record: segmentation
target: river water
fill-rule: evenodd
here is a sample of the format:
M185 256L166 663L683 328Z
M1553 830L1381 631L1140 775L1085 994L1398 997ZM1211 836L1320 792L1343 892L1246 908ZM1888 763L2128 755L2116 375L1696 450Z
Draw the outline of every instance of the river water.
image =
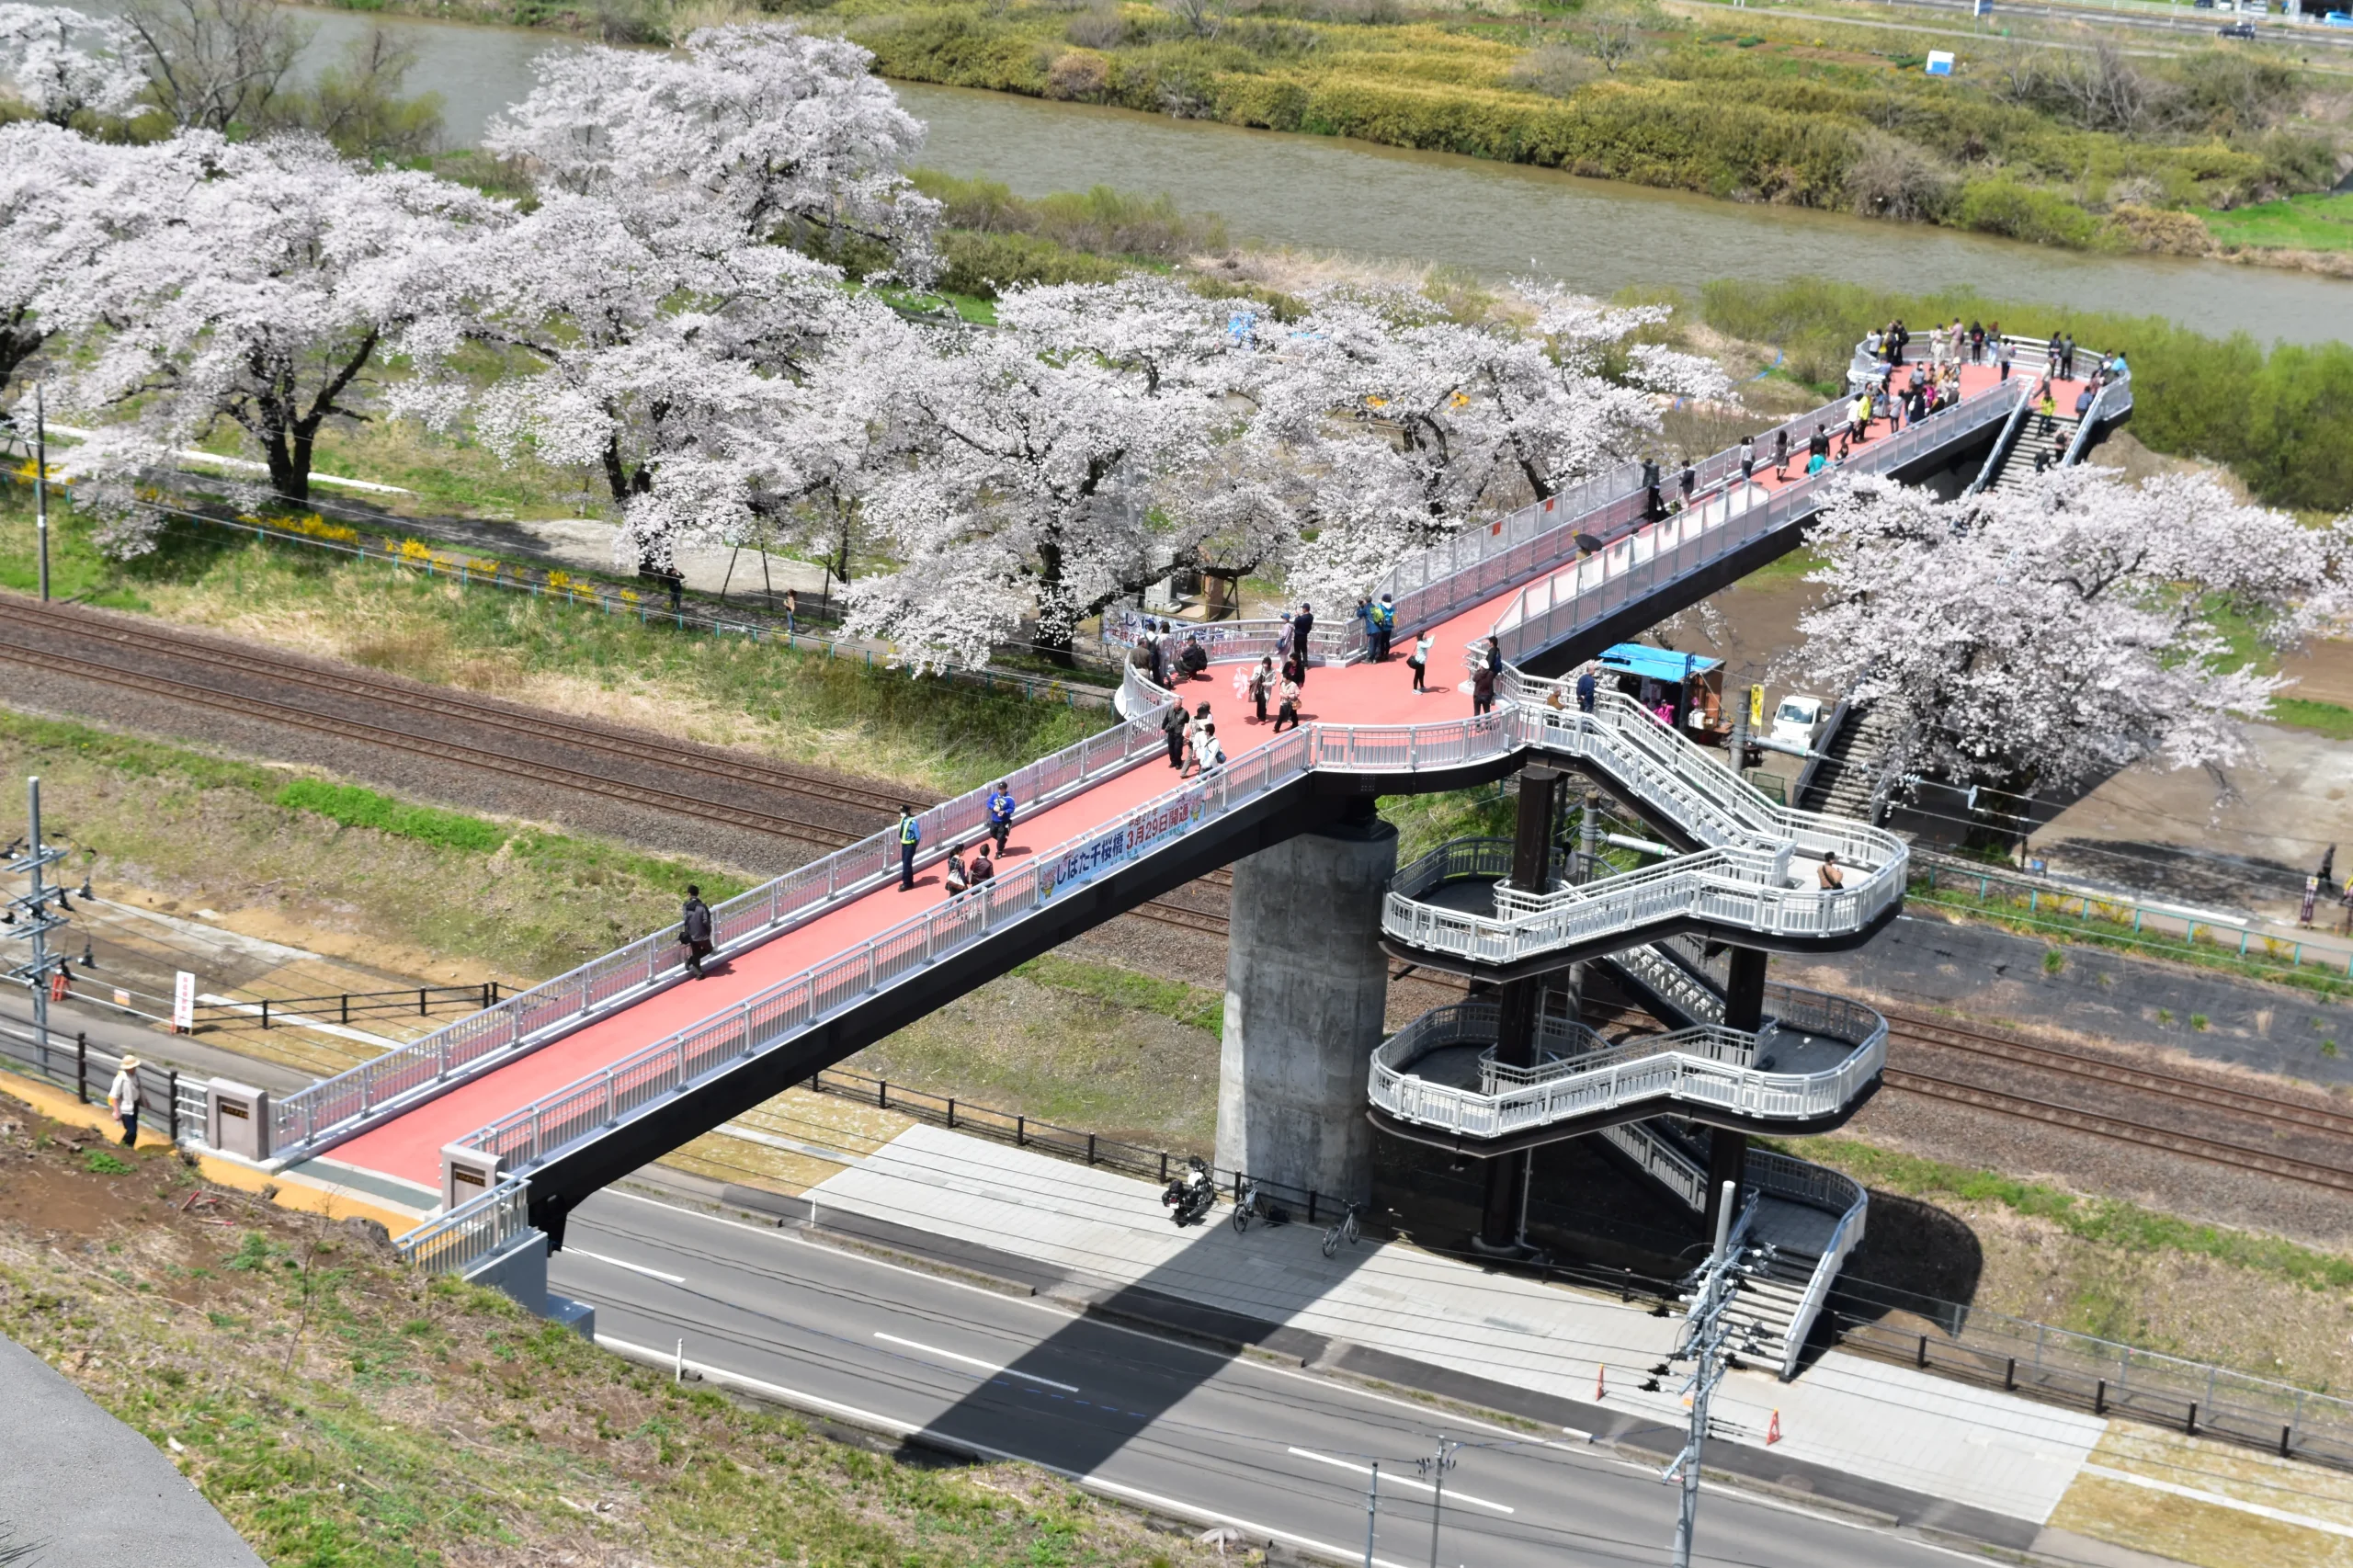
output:
M1535 271L1599 295L1633 283L1691 286L1722 276L1770 280L1809 274L1918 292L1967 284L1990 296L2170 318L2197 331L2303 342L2353 338L2353 283L2271 269L2183 259L2086 256L1926 226L1872 222L1833 213L1742 204L1448 154L1415 153L1332 138L1270 132L958 88L896 83L903 102L930 127L923 162L961 175L987 175L1029 196L1101 184L1172 197L1185 210L1222 213L1235 239L1461 266L1492 276ZM324 60L370 26L383 25L414 40L422 57L408 89L441 92L451 142L472 142L492 115L529 90L529 60L558 42L543 32L315 10L312 60Z

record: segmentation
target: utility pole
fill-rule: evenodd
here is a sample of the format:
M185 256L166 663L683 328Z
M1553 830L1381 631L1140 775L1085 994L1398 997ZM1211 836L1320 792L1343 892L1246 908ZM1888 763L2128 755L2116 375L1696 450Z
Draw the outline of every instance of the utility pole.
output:
M1416 1464L1423 1473L1431 1477L1434 1485L1429 1568L1438 1568L1444 1476L1457 1462L1451 1455L1462 1445L1458 1441L1450 1441L1439 1436L1434 1457L1417 1460Z
M6 977L28 984L32 997L36 1039L41 1060L46 1061L49 1042L49 990L52 970L63 969L64 960L51 955L46 939L48 932L68 924L63 915L51 913L48 903L52 899L68 910L65 888L47 885L44 869L68 856L65 847L46 847L41 839L40 779L36 777L28 779L28 825L27 837L9 849L6 873L28 876L28 892L6 902L5 922L12 937L30 940L30 953L28 960L6 971Z
M46 500L46 466L45 412L42 383L37 381L34 389L35 413L35 456L36 526L39 561L39 598L45 603L51 599L49 537Z
M1374 1568L1374 1555L1377 1523L1378 1490L1380 1466L1377 1459L1371 1461L1368 1497L1368 1522L1364 1558L1364 1568Z
M1682 1340L1670 1360L1691 1360L1695 1368L1685 1387L1692 1401L1687 1444L1663 1474L1663 1479L1681 1478L1680 1507L1670 1559L1673 1568L1690 1568L1704 1443L1709 1432L1709 1411L1712 1394L1724 1373L1732 1350L1732 1327L1724 1321L1740 1277L1748 1272L1748 1248L1734 1249L1731 1244L1739 1193L1735 1183L1724 1182L1716 1205L1714 1241L1711 1255L1692 1281Z

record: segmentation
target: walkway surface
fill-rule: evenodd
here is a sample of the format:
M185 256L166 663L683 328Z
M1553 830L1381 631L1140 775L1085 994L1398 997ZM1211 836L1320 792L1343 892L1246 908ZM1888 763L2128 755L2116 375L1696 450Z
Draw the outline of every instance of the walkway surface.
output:
M443 1145L466 1138L495 1120L900 924L946 898L941 870L925 869L912 892L892 885L842 904L807 924L735 958L702 982L675 984L335 1147L334 1161L438 1189ZM1433 628L1427 692L1415 692L1404 660L1405 640L1386 664L1313 668L1302 689L1301 718L1310 723L1389 725L1456 720L1471 713L1465 656L1490 631L1524 584L1516 584ZM1149 760L1017 825L1006 868L1107 825L1179 782L1165 762ZM1242 688L1247 665L1212 665L1205 678L1178 686L1177 695L1191 707L1208 703L1230 761L1270 740L1273 723L1259 725ZM1995 389L1997 374L1988 366L1964 369L1963 392L1972 398ZM1317 612L1324 624L1345 623L1347 607L1330 604ZM1769 464L1759 471L1759 484L1775 489ZM2075 383L2061 383L2061 403L2071 405ZM1789 469L1793 480L1802 472L1802 453Z
M262 1561L152 1442L97 1405L31 1351L0 1336L0 1561L20 1551L28 1568L96 1568L132 1561L177 1568L261 1568Z
M1215 1224L1178 1233L1169 1222L1154 1185L920 1125L809 1192L820 1217L848 1211L1070 1269L1112 1286L1134 1286L1567 1399L1592 1401L1599 1373L1608 1406L1676 1425L1688 1418L1677 1394L1639 1392L1639 1385L1673 1346L1679 1324L1610 1298L1495 1273L1402 1244L1365 1244L1321 1256L1322 1229L1301 1224L1235 1234L1220 1208ZM1762 1448L1777 1411L1782 1434L1775 1453L2040 1524L2046 1523L2107 1429L2106 1420L1832 1351L1793 1384L1756 1371L1730 1373L1717 1396L1713 1414L1733 1441Z

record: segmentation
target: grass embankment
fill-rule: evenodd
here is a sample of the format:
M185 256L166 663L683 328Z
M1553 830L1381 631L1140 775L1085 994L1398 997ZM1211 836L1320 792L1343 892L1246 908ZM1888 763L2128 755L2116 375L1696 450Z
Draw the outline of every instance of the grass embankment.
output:
M1105 713L919 679L762 642L688 633L556 601L455 584L293 545L268 545L200 525L174 525L158 551L126 564L105 561L91 545L85 520L69 508L51 510L54 593L449 685L716 744L747 746L768 755L946 793L981 786L1017 764L1076 742L1107 723ZM19 485L0 486L0 585L27 592L36 581L29 500Z
M1870 329L1900 316L1915 330L1953 317L1998 323L2004 332L2042 337L2064 329L2088 348L2126 353L2135 383L2131 432L2153 450L2225 464L2268 505L2331 515L2353 506L2353 345L2262 347L2244 333L2222 340L2188 331L2160 318L2102 313L1987 298L1967 290L1924 295L1903 294L1815 278L1768 285L1727 278L1702 290L1701 316L1715 330L1781 348L1788 373L1820 388L1841 381L1854 347Z
M2087 1196L2003 1173L1949 1165L1842 1136L1774 1142L1792 1154L1842 1170L1877 1191L1930 1202L1961 1219L1984 1251L1975 1306L2188 1358L2212 1362L2328 1392L2353 1387L2353 1258L2274 1236L2196 1221L2117 1199Z
M603 1353L568 1331L531 1320L496 1293L415 1275L355 1233L222 1191L218 1209L179 1211L198 1183L173 1157L153 1153L99 1165L96 1138L31 1119L9 1106L0 1138L10 1168L9 1200L0 1219L0 1326L164 1450L267 1562L346 1568L623 1561L715 1568L790 1563L892 1563L896 1568L1208 1563L1211 1551L1025 1465L932 1466L890 1444L835 1441L785 1415L755 1411ZM19 1520L19 1543L40 1536Z

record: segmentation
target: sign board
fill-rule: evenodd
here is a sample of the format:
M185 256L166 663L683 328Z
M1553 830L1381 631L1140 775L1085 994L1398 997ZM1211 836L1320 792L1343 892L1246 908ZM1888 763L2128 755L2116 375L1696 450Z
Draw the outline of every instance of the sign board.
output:
M176 1032L192 1033L196 989L196 978L190 971L176 971L173 1003L172 1024Z
M1764 722L1764 687L1760 684L1752 684L1748 690L1749 723L1752 731L1762 729Z
M1994 11L1994 0L1972 0L1972 15L1981 17L1992 15Z
M1952 76L1956 57L1951 51L1933 51L1927 55L1926 74L1932 76Z

